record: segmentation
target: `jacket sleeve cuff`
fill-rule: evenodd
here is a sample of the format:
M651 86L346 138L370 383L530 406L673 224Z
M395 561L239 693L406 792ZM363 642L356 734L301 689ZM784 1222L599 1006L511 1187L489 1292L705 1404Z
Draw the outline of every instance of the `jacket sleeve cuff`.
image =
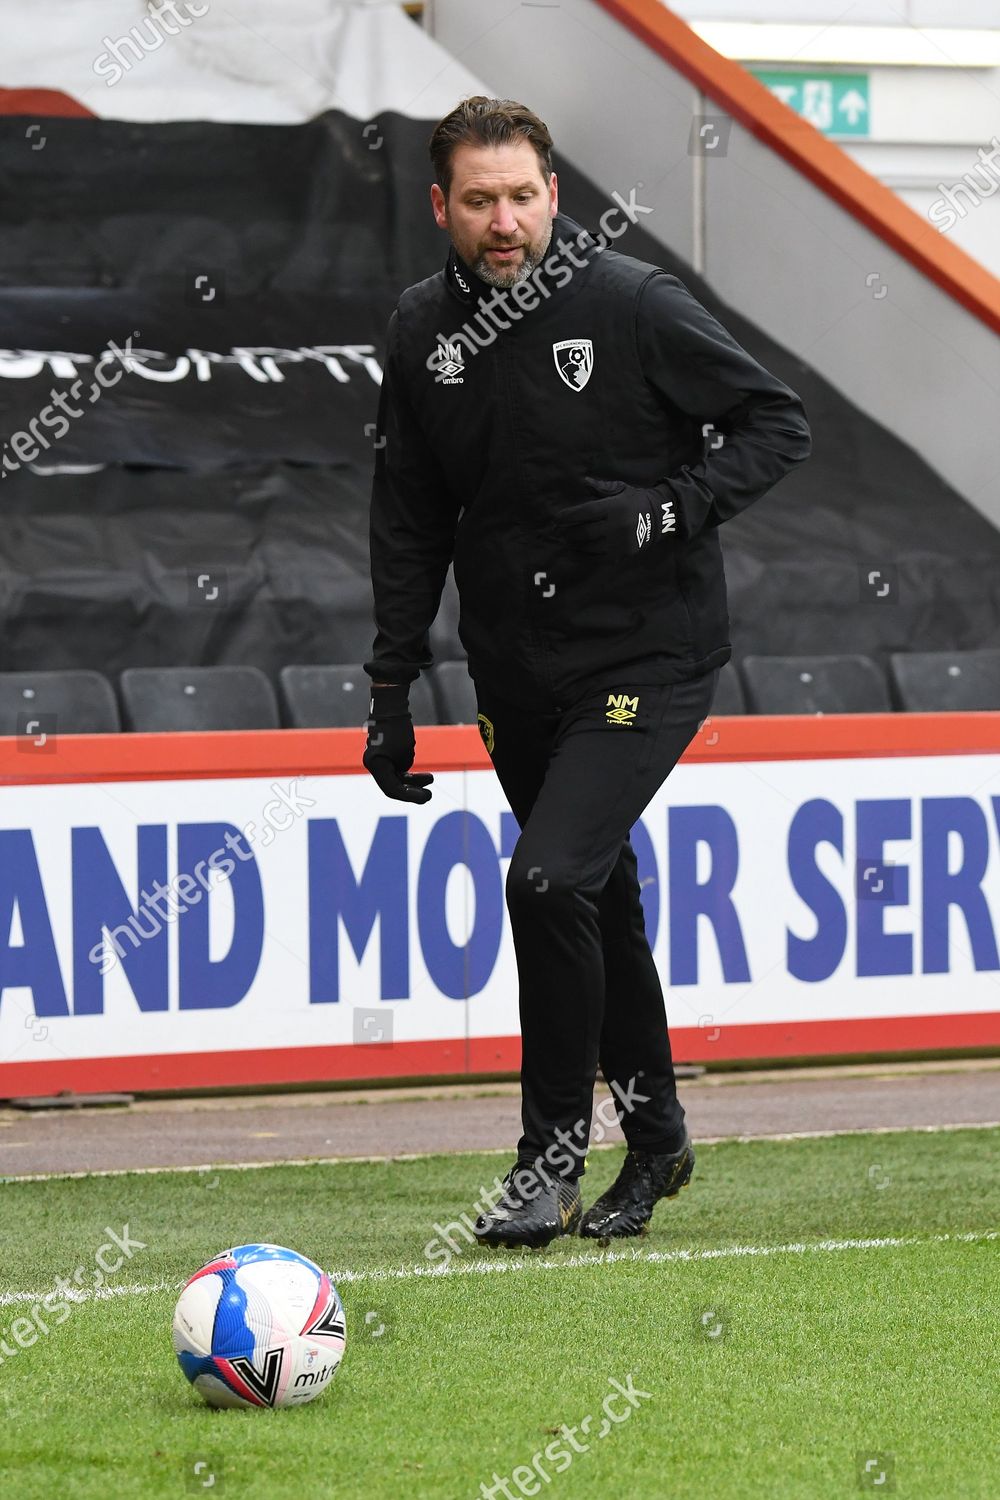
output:
M391 684L379 685L373 684L371 691L371 717L376 720L388 718L403 717L409 714L409 684Z

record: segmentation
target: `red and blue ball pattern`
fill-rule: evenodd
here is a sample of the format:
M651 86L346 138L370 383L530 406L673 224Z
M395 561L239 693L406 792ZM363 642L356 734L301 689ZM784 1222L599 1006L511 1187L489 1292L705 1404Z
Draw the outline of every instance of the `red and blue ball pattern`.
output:
M225 1250L200 1268L183 1287L173 1319L173 1344L179 1363L189 1381L210 1405L275 1407L304 1404L324 1392L340 1363L346 1342L346 1323L340 1298L326 1271L294 1250L271 1244L249 1244Z

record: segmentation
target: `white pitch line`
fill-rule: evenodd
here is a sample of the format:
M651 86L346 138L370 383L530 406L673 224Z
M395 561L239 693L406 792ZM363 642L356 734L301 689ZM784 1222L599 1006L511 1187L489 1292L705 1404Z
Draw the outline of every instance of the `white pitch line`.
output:
M248 1162L219 1162L194 1165L156 1166L0 1175L0 1187L25 1183L123 1177L137 1175L200 1174L251 1171L277 1168L377 1164L426 1160L440 1156L458 1157L470 1155L514 1156L511 1147L488 1148L484 1147L449 1152L442 1149L424 1152L297 1158L280 1158ZM776 1143L856 1136L922 1133L932 1134L968 1130L1000 1130L1000 1120L952 1122L932 1125L904 1125L853 1127L813 1131L693 1137L693 1145ZM624 1139L591 1144L590 1152L601 1152L624 1148Z
M722 1259L798 1255L960 1243L982 1243L1000 1240L1000 1231L946 1233L925 1237L916 1236L795 1242L778 1245L734 1245L715 1248L644 1251L640 1249L604 1250L589 1254L576 1254L553 1260L531 1253L516 1255L501 1251L495 1259L357 1271L345 1270L329 1273L334 1285L518 1272L528 1270L564 1270L620 1263L672 1264L693 1263ZM129 1296L146 1296L180 1289L185 1283L163 1281L146 1285L132 1285L66 1292L64 1300L77 1303ZM58 1295L53 1293L19 1292L0 1294L0 1307L44 1302L46 1296Z
M131 1296L145 1296L165 1291L179 1290L185 1283L161 1282L146 1285L126 1284L119 1286L105 1286L95 1290L81 1289L69 1289L61 1293L56 1289L50 1289L46 1292L24 1292L0 1293L0 1307L38 1303L44 1308L46 1298L76 1305L92 1301L102 1301Z
M639 1248L599 1251L592 1254L578 1254L554 1260L532 1255L514 1256L503 1252L495 1259L443 1264L436 1266L416 1266L355 1272L345 1271L339 1275L339 1282L403 1280L431 1277L503 1273L528 1269L559 1270L624 1262L658 1264L688 1263L719 1259L906 1247L954 1242L976 1243L1000 1238L1000 1231L983 1231L919 1237L887 1237L851 1240L829 1240L811 1243L797 1242L774 1246L736 1245L715 1248L660 1251L643 1251ZM330 1274L336 1284L338 1276Z
M758 1141L781 1142L816 1140L865 1135L877 1135L921 1133L931 1134L952 1132L962 1130L987 1130L1000 1129L1000 1121L971 1121L946 1123L930 1125L847 1127L835 1129L810 1131L777 1132L768 1134L744 1134L714 1137L710 1136L696 1136L692 1144L711 1145L733 1143L746 1144Z

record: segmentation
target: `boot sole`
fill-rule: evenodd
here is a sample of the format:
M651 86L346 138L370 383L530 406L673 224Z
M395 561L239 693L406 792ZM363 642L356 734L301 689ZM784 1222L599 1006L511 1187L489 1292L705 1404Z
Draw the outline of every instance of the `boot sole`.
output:
M480 1246L490 1249L535 1249L544 1248L558 1238L576 1236L583 1218L582 1203L578 1203L566 1227L560 1227L552 1233L545 1232L521 1239L475 1237Z

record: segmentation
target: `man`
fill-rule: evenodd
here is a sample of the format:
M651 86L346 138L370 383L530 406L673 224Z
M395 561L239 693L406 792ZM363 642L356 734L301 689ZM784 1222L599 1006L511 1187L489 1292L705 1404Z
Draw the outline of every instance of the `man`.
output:
M424 803L433 776L411 773L415 748L408 685L432 663L427 640L452 558L460 601L460 633L477 693L480 731L520 830L505 888L518 971L522 1054L522 1136L501 1197L474 1227L484 1245L542 1245L567 1232L605 1239L644 1233L658 1198L673 1196L692 1174L694 1157L676 1093L662 991L647 939L629 832L708 714L721 667L731 655L719 524L746 508L810 452L810 432L799 398L744 351L674 276L611 248L641 205L620 196L595 237L559 211L548 129L522 104L475 95L439 122L431 138L433 212L452 240L445 270L405 290L389 323L369 532L377 635L366 670L373 680L365 764L388 797ZM629 1151L615 1184L583 1215L579 1185L589 1140L597 1063L613 1092Z

